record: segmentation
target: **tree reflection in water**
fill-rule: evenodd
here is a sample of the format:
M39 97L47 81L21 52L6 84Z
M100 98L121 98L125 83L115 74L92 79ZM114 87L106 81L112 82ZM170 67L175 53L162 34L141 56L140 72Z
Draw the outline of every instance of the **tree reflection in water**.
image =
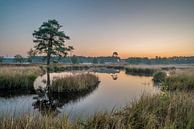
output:
M76 102L81 100L82 99L83 99L92 93L98 86L95 87L95 88L85 92L73 94L69 93L52 93L48 90L49 88L42 89L41 87L38 89L36 91L37 96L33 98L36 101L31 105L35 108L33 109L37 109L42 115L49 115L56 116L60 113L60 109L66 104ZM44 80L45 83L47 83L47 88L48 86L48 82L47 82ZM50 75L47 75L47 77L50 77ZM51 80L47 78L49 81ZM50 87L50 84L49 85Z
M118 79L118 75L115 73L113 74L111 74L111 76L113 80L117 80Z

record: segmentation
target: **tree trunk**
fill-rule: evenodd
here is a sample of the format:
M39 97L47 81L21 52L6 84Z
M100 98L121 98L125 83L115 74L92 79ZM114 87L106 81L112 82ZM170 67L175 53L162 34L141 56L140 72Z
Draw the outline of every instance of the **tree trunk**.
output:
M50 83L50 65L51 51L50 53L52 45L50 42L49 45L47 55L47 88L48 90L51 84Z
M49 67L47 67L47 89L49 89L50 85L50 76Z

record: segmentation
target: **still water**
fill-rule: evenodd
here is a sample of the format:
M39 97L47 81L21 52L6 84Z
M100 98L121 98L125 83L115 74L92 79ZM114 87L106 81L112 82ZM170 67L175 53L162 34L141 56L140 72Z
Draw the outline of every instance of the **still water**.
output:
M81 96L78 96L63 98L54 102L58 104L53 109L55 116L69 115L70 119L73 119L79 117L86 117L100 111L110 111L114 108L116 109L120 108L124 106L132 101L137 100L143 94L155 94L160 91L158 87L154 85L152 81L152 77L140 76L127 75L124 71L121 71L112 73L110 72L105 73L101 72L97 72L93 73L99 77L100 81L98 87L89 93ZM12 97L0 97L0 115L6 115L17 116L32 113L30 114L42 115L46 114L41 109L37 107L37 103L38 103L36 94L29 95L20 95ZM41 86L44 87L45 84L44 81L46 77L45 76L39 77L35 80L34 85L35 89ZM78 72L71 73L69 72L64 72L60 73L51 73L51 80L58 77L65 76L69 74L77 74Z

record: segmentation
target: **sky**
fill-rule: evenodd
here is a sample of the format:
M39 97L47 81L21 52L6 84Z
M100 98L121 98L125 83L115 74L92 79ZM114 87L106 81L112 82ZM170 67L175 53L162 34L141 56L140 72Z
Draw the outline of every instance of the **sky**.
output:
M26 56L28 50L34 46L32 32L37 29L41 24L49 19L55 19L63 26L62 29L67 34L72 39L64 43L68 46L73 45L75 49L74 54L84 56L111 56L114 51L118 52L120 57L124 58L131 57L151 57L160 56L164 57L175 56L194 56L194 0L0 0L0 56L12 56L19 54Z

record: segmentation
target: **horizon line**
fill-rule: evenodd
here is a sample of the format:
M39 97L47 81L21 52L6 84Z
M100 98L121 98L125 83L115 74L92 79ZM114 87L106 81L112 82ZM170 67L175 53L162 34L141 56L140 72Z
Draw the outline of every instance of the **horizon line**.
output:
M181 56L177 55L179 56L175 55L177 56L157 56L153 57L145 56L136 56L122 57L116 56L122 59L133 58L141 58L156 59L157 57L160 58L171 58L180 57L178 58L185 57L194 57L194 55L179 55ZM89 57L93 58L102 57L114 57L112 56L104 56L106 55L102 56L104 55L100 56L91 56L77 55L74 55L70 56L64 56L66 57L70 57L74 56L81 57ZM14 58L14 56L6 56L0 55L0 57L7 58ZM24 58L28 58L30 56L24 55L26 56L20 55ZM40 57L45 57L40 55L35 55L35 56Z

